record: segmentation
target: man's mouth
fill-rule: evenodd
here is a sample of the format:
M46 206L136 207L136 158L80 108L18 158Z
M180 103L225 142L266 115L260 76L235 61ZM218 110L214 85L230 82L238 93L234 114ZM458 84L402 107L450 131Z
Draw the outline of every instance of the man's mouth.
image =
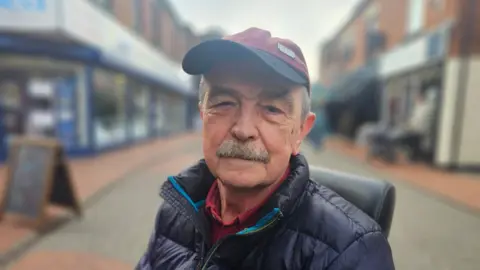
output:
M234 157L224 157L226 158L236 160L244 161L255 162L259 162L258 160L248 159L249 158Z
M267 162L263 159L257 158L259 159L251 158L239 157L225 156L221 157L220 155L220 158L230 159L232 160L248 162L261 163L266 164Z

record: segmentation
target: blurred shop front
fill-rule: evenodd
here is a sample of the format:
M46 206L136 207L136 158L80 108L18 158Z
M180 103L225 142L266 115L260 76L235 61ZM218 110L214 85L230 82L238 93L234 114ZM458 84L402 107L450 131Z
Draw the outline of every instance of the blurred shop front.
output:
M0 1L0 161L5 159L9 139L13 136L26 134L58 137L70 156L84 156L122 147L152 138L185 131L188 126L188 103L196 97L187 78L179 77L180 68L171 62L166 57L120 26L116 21L99 11L87 1L79 0L64 1L60 0L11 1Z
M399 126L407 122L413 111L416 97L425 86L427 102L433 102L435 111L431 131L432 129L429 150L434 157L437 149L436 145L438 134L438 124L442 107L443 89L443 85L445 70L445 63L447 56L448 49L447 47L452 25L451 22L446 22L436 29L421 36L419 36L404 44L384 54L380 59L379 74L383 83L381 117L381 121L395 127Z

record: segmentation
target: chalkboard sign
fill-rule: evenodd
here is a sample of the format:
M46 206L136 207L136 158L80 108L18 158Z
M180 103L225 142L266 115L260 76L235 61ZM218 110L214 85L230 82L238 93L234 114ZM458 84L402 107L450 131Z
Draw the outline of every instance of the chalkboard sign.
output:
M19 138L12 141L10 147L8 163L8 173L6 186L4 192L3 201L0 205L0 216L7 212L13 214L19 215L35 222L42 222L45 217L45 207L49 202L53 202L73 207L80 214L80 209L78 202L74 194L74 189L64 161L61 147L54 139L35 139Z

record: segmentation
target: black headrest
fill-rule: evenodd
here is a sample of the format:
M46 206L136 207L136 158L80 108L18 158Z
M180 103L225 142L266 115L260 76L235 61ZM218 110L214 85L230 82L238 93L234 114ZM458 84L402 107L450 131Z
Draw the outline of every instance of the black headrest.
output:
M391 184L385 181L375 179L371 179L334 171L323 168L315 167L310 167L310 177L319 184L323 185L332 190L367 214L379 224L385 236L388 237L393 217L396 196L395 187Z

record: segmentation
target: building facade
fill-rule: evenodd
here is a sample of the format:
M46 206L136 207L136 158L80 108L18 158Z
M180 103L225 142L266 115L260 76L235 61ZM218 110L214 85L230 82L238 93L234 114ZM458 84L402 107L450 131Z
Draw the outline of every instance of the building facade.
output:
M474 143L477 134L480 130L480 122L474 120L474 116L480 112L475 104L480 97L479 92L474 90L480 86L474 74L479 67L477 56L480 52L479 23L480 2L475 0L364 0L354 10L347 23L343 25L334 37L324 44L321 49L320 74L321 82L328 86L346 74L359 68L374 64L379 78L383 81L382 119L386 121L403 122L409 117L416 94L424 82L438 82L434 96L437 106L435 149L435 164L443 167L480 165L480 146Z
M147 42L176 62L181 62L184 54L193 46L200 42L200 37L195 34L188 25L181 21L178 15L168 0L84 0L92 3L104 11L114 16L117 21L132 32L141 37Z
M9 141L12 136L37 134L57 137L69 156L83 156L99 153L166 134L181 132L188 128L188 107L191 100L196 98L190 77L182 72L179 61L188 48L198 41L194 34L174 17L165 15L173 12L162 6L163 1L131 0L42 0L27 1L5 0L0 3L0 161L6 158Z

